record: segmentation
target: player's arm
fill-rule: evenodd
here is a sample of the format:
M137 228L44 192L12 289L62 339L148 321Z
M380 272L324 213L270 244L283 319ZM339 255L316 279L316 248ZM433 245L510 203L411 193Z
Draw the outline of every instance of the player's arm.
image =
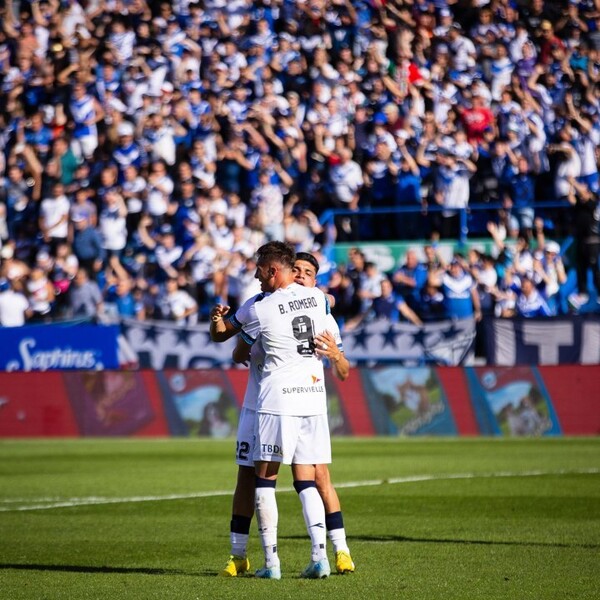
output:
M250 358L251 347L256 341L260 332L260 323L256 315L256 309L254 301L247 301L242 308L247 310L238 311L233 319L234 323L241 323L240 332L234 349L232 354L232 358L235 363L241 364L245 364L249 362ZM243 324L237 320L238 314L243 321Z
M231 307L217 303L210 311L210 337L213 342L223 342L229 339L238 333L240 329L236 325L231 319L225 319Z
M344 354L342 349L337 344L334 336L329 330L315 336L315 351L318 356L328 358L333 372L336 377L342 381L346 380L349 374L350 369L350 365Z
M237 340L236 345L232 353L232 358L235 363L239 364L243 364L247 365L250 360L251 345L240 335Z
M340 381L344 381L348 378L350 369L350 365L344 354L342 350L338 350L336 357L330 359L330 363L334 374Z
M258 294L247 300L234 314L229 316L230 307L226 305L220 304L215 305L211 310L210 315L210 336L212 341L219 342L224 342L240 332L244 325L256 319L254 308L254 304L259 300L263 298L265 294Z

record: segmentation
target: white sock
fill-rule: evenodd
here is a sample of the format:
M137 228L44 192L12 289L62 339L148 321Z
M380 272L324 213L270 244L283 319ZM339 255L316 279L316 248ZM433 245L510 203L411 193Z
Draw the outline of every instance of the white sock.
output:
M260 540L264 551L266 567L279 566L280 562L277 552L277 539L278 509L275 496L275 487L257 487L255 493L255 512L257 519Z
M325 524L325 511L323 502L316 488L313 486L306 488L299 492L299 497L302 504L303 514L312 545L311 552L311 560L318 561L326 557L326 544L327 538Z
M247 553L247 546L249 535L234 532L230 532L231 548L231 554L235 556L240 556L245 557Z
M350 552L347 544L346 537L345 528L340 528L342 529L337 529L328 531L328 536L333 546L334 552L343 551Z

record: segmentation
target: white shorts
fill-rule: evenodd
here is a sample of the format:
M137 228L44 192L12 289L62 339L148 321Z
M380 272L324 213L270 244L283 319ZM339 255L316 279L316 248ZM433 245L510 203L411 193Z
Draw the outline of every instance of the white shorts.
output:
M331 450L330 435L327 415L308 416L300 417L258 413L256 423L256 430L254 456L254 461L279 462L286 464L326 464L331 463Z
M255 431L256 411L242 406L238 426L236 444L236 464L240 466L254 467L254 462L253 457L255 445Z

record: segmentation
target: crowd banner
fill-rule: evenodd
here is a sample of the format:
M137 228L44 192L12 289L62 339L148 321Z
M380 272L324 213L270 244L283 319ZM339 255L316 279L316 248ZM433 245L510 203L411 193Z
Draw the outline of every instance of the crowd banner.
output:
M600 364L600 316L588 314L564 317L525 319L487 319L484 324L487 364L500 366L533 365Z
M470 318L460 320L433 322L418 326L408 323L392 323L386 320L371 321L342 334L345 354L350 361L358 364L395 361L405 364L433 364L451 366L471 364L474 356L475 322Z
M421 327L406 323L391 323L387 320L371 321L343 334L344 351L348 359L355 363L396 361L417 364L461 365L470 363L473 357L475 325L473 320L466 319L458 321L446 321L427 324ZM136 354L139 368L166 369L180 369L209 368L214 366L231 364L231 355L236 340L220 343L211 343L208 324L184 327L166 322L125 320L123 324L123 334L130 348Z
M204 369L232 363L231 355L236 343L234 338L222 343L215 343L211 341L209 331L209 324L203 323L193 326L181 326L174 323L163 321L139 321L131 319L124 319L121 324L122 332L130 351L135 355L138 366L143 369Z
M119 365L117 349L117 340L120 330L119 325L78 324L50 324L5 328L0 329L0 370L7 371L87 370L118 369Z

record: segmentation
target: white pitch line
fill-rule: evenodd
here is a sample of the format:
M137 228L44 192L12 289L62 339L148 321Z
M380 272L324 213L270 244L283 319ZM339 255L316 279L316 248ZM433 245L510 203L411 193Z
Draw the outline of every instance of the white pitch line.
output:
M64 508L93 505L103 505L127 503L169 501L176 500L228 496L232 495L232 490L220 490L182 494L174 494L155 496L138 496L115 498L93 496L78 498L35 498L27 499L23 498L3 499L2 502L6 504L21 502L29 502L29 504L11 507L0 507L0 512L15 512ZM467 479L506 478L530 477L564 475L591 475L600 474L600 468L589 468L572 470L564 469L549 471L535 470L520 472L504 471L489 473L426 474L393 478L336 483L335 488L347 488L370 487L388 484L392 485L406 483ZM279 487L276 492L289 492L294 491L294 487Z

